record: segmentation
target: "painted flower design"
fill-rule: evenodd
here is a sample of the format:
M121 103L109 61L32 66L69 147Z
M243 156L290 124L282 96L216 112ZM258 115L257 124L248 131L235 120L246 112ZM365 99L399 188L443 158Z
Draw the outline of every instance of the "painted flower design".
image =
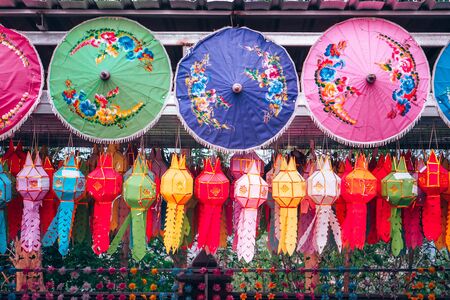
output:
M395 108L388 112L387 117L393 119L399 114L405 117L411 108L411 104L417 100L416 94L419 83L419 77L416 69L416 65L412 55L409 50L409 45L403 45L387 35L379 34L378 38L384 41L392 49L391 56L385 61L377 64L381 69L389 74L389 78L391 82L397 85L397 87L392 94L392 100L396 102Z
M323 56L318 60L315 75L315 82L318 88L319 97L324 107L324 111L334 114L339 120L351 125L354 125L358 122L345 110L344 105L349 98L353 96L357 96L361 94L359 90L354 87L349 85L347 76L340 76L339 71L345 68L345 61L342 57L347 46L346 41L341 41L336 44L329 44L324 51Z
M119 93L119 88L117 87L107 93L107 95L96 94L93 100L87 98L87 94L82 90L77 91L70 80L66 80L65 84L67 89L62 92L62 97L69 106L71 110L84 119L93 123L97 123L106 126L116 125L121 128L126 127L125 121L137 114L145 104L143 102L139 102L131 108L124 110L118 105L111 102Z
M227 125L222 123L214 117L216 108L221 108L228 110L231 106L223 97L217 94L215 89L211 89L207 90L207 86L209 79L206 71L209 61L209 55L206 54L201 61L197 61L190 67L190 76L186 80L186 85L188 89L188 94L191 101L191 107L192 111L197 118L197 122L201 125L211 126L216 129L230 129Z
M73 55L85 46L89 46L100 49L95 60L97 64L101 63L108 55L116 59L122 51L125 53L125 58L130 61L138 60L146 71L151 72L153 68L154 55L152 51L145 46L142 40L138 40L132 33L121 30L115 30L107 28L103 28L99 29L93 29L86 31L85 35L81 38L71 50L69 54Z
M248 46L243 47L248 51L256 53L260 57L262 57L262 64L263 72L261 72L257 69L245 69L245 74L250 78L258 82L260 88L267 88L267 92L264 99L268 104L268 109L264 115L264 122L269 122L270 118L278 116L283 106L287 104L288 97L287 94L287 87L286 78L280 61L280 57L261 50L261 48L257 46L252 47Z

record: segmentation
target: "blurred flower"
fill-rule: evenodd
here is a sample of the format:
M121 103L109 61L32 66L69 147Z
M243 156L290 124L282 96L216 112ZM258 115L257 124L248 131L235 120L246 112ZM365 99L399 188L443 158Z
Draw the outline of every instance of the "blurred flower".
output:
M141 278L141 281L143 285L147 285L148 281L147 283L147 279L143 278Z
M134 283L129 283L128 288L132 290L136 289L136 284Z
M275 294L271 293L269 293L267 297L268 297L269 300L271 300L275 299Z
M70 273L70 277L73 279L78 279L79 277L79 273L75 271L74 271Z
M254 299L257 300L261 300L262 298L262 294L258 292L256 292L254 296Z
M98 282L100 283L96 284L96 289L98 290L102 290L104 286L102 282Z
M84 282L81 288L84 290L90 290L91 288L91 284L87 282Z
M158 287L157 285L153 283L153 284L150 285L150 290L152 291L156 291Z
M227 283L225 287L225 290L229 293L231 293L233 290L233 285L231 283Z
M273 289L276 288L276 283L272 282L269 282L268 287L269 289Z
M130 273L134 275L136 275L138 271L138 269L134 267L130 269Z
M239 289L244 289L246 287L246 283L245 282L241 282L243 283L240 283L239 287L241 288Z
M428 288L432 290L433 289L437 286L433 283L435 282L431 282L428 284Z
M87 293L83 293L81 297L82 300L89 300L90 299L90 295Z
M206 286L205 283L199 283L197 287L199 289L197 290L204 291Z
M248 269L246 268L242 268L242 273L246 274L247 272L248 274Z
M114 300L115 299L115 295L113 294L108 294L107 296L107 300Z
M115 289L115 283L110 281L110 282L107 283L106 286L107 289L111 290Z
M122 294L119 295L119 300L126 300L126 295Z
M247 294L245 293L241 293L240 295L240 299L242 300L246 300L247 298Z
M60 275L64 275L66 272L66 268L65 267L61 267L58 271L58 272Z
M201 267L203 268L199 268L201 269L199 270L201 274L203 274L207 273L207 269L205 267Z
M62 283L58 284L59 285L55 288L59 291L62 291L64 287L64 283Z
M153 275L157 275L158 273L158 269L154 268L152 269L151 270L151 274Z
M104 272L104 268L100 267L99 268L98 267L96 271L98 274L102 274ZM95 104L93 109L95 110Z
M93 270L89 267L85 267L83 270L83 273L88 274L90 274L92 271Z
M231 295L227 295L226 300L234 300L234 297Z
M429 294L428 296L428 300L435 300L436 299L435 294Z
M47 292L45 295L45 299L48 300L53 300L54 298L54 297L53 293Z
M78 291L78 287L76 286L71 286L69 289L69 293L73 294L77 292Z
M125 267L121 267L119 270L120 273L122 274L126 274L127 273L127 269Z
M261 282L260 281L256 281L254 285L256 290L258 290L262 289L263 286Z
M217 284L217 283L213 285L213 291L218 292L222 289L221 288L220 284Z
M418 268L418 272L420 273L424 273L424 268Z
M153 295L150 295L149 299L152 300L156 300L157 299L156 295L152 294Z
M129 300L136 300L136 296L134 294L130 294L129 296Z
M111 275L115 274L116 270L115 268L111 267L108 269L109 274Z
M429 267L428 270L430 273L435 273L436 271L435 267Z

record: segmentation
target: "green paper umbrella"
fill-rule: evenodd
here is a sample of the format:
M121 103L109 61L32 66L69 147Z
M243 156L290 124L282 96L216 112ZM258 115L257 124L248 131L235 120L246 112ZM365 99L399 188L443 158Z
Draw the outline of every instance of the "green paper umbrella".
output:
M54 52L50 65L48 83L54 111L67 127L82 137L94 142L118 142L127 141L142 135L157 122L168 94L171 89L172 75L169 58L164 48L148 29L133 21L123 18L102 17L88 21L77 26L69 32Z

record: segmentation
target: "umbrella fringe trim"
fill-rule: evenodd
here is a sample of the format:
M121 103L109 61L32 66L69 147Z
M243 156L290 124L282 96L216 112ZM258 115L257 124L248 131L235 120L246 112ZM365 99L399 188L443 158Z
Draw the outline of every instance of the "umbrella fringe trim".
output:
M432 84L433 86L432 91L433 99L436 103L438 114L446 125L449 127L450 127L450 120L443 112L437 101L437 98L435 94L434 81L435 81L436 73L437 66L441 57L445 51L450 45L450 41L440 52L437 58L433 67L432 74Z

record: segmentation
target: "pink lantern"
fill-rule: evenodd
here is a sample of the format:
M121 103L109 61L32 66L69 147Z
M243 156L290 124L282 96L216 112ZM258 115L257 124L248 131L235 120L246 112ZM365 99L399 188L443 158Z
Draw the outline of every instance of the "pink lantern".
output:
M39 209L45 196L50 189L50 184L49 177L45 170L43 169L41 159L37 153L34 164L30 153L28 152L23 169L17 174L17 190L23 198L24 205L21 229L21 243L22 247L26 252L37 251L41 249L40 230L40 218Z
M235 183L234 191L235 199L240 205L241 209L239 217L239 222L237 228L238 235L237 250L238 259L243 258L246 262L250 262L253 258L254 254L257 220L258 207L267 200L268 192L268 185L261 177L257 165L258 161L252 161L248 172L240 177Z

